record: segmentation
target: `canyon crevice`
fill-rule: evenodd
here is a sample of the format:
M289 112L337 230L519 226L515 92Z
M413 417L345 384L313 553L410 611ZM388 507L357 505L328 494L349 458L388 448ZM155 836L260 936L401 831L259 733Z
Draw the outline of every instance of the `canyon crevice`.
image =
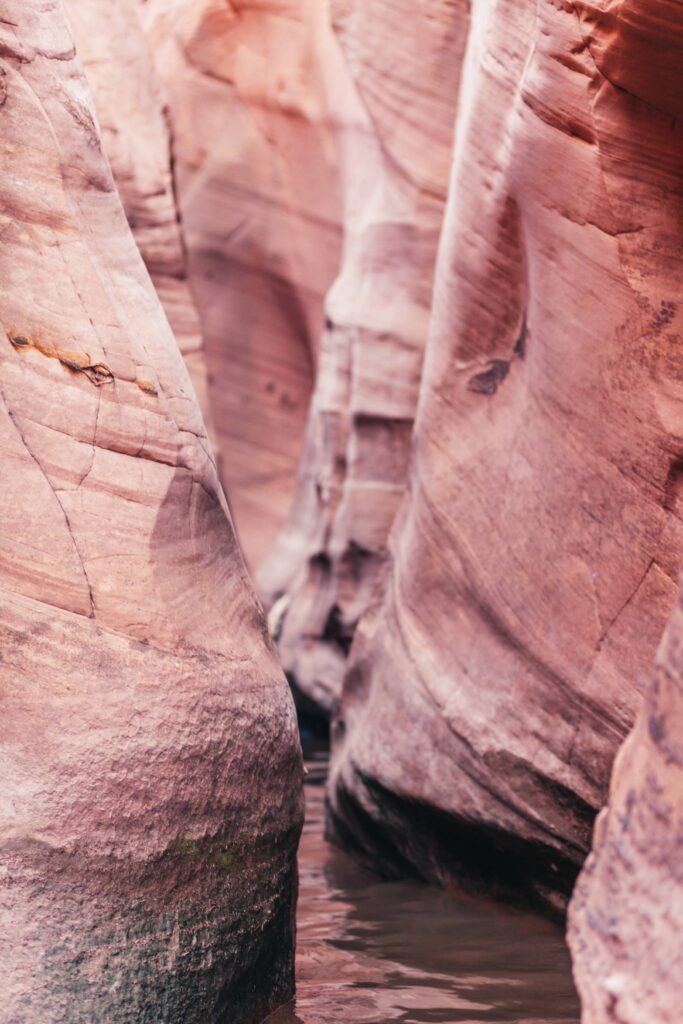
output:
M0 438L6 482L0 494L0 757L6 781L0 801L0 1020L9 1024L254 1024L293 996L296 848L302 822L302 764L292 692L302 714L330 724L331 756L326 808L328 836L386 878L413 876L457 893L511 901L564 922L570 899L569 938L585 1024L677 1024L681 999L681 752L683 488L683 5L680 0L331 0L0 0L0 266Z
M309 0L234 5L214 0L149 0L141 6L159 77L167 95L173 136L174 172L191 280L202 323L219 468L234 513L240 542L252 567L264 558L286 518L294 486L323 321L323 299L337 269L340 249L341 187L338 169L338 123L346 119L341 58L325 4Z
M357 113L352 127L346 124L342 133L345 174L344 250L340 273L328 294L318 367L296 497L290 519L273 552L257 572L257 580L275 612L281 658L303 708L329 716L339 696L349 648L359 619L381 596L388 559L387 537L405 488L410 446L430 312L434 266L446 199L460 66L467 30L467 4L459 2L414 6L394 0L352 6L340 25L339 34ZM402 31L407 20L411 20L411 33Z

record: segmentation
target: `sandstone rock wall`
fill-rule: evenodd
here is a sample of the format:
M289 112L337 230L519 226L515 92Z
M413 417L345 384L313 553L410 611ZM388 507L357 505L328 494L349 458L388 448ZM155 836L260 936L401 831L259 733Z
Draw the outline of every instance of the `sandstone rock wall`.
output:
M672 1024L681 1018L683 955L680 923L683 916L683 880L681 876L683 789L681 735L683 696L683 612L679 593L678 603L659 650L656 667L634 729L615 761L608 808L600 814L595 830L592 853L574 893L570 920L570 942L585 1024ZM665 367L671 382L658 401L673 438L668 448L669 466L661 498L678 528L683 512L683 464L681 457L683 422L680 382L683 377L683 345L678 318L681 297L680 274L683 203L683 8L670 0L654 4L628 0L615 12L601 3L592 41L599 69L614 84L631 115L630 148L622 153L634 176L645 179L659 204L659 228L649 245L645 234L643 274L657 279L668 296L657 319L669 321L665 330L667 343L654 366Z
M155 73L150 47L142 26L137 0L123 0L114 4L101 0L67 0L66 6L79 57L83 64L94 98L103 144L133 235L152 279L186 363L210 434L211 424L207 387L207 376L199 318L187 277L187 263L179 215L174 192L172 143L169 127L168 112L160 82Z
M662 4L659 23L637 3L622 5L622 14L572 5L474 1L461 87L452 176L417 420L409 492L392 535L393 564L383 608L360 625L336 723L330 796L333 833L374 860L453 885L469 880L561 912L589 846L593 816L605 801L612 759L634 718L660 637L673 606L683 540L678 495L683 436L681 353L681 150L672 52L665 45L660 69L654 31L679 4Z
M0 1015L14 1024L254 1021L292 993L293 854L300 825L300 759L291 704L242 561L220 478L229 483L240 537L274 613L284 665L312 709L334 717L329 820L332 835L382 870L515 898L561 917L606 794L614 755L647 698L615 767L610 795L572 905L571 940L586 1024L675 1024L680 1015L681 708L683 606L674 610L651 682L652 657L674 606L683 541L683 286L680 275L683 213L683 17L679 0L539 4L533 0L367 0L363 2L178 0L64 0L99 110L96 115L60 0L0 0L0 266L0 439L5 471L0 497L0 767ZM217 459L146 264L217 432Z
M295 483L323 318L322 301L339 265L341 204L338 141L340 127L347 119L342 58L332 32L327 5L316 0L288 0L276 3L242 0L234 5L217 0L147 0L142 7L158 70L170 101L177 187L188 250L191 280L201 314L210 378L210 392L222 478L227 485L242 546L251 565L256 566L270 548L287 515Z
M680 601L661 646L656 672L636 725L615 762L608 809L601 812L596 825L592 853L576 887L571 906L569 935L574 961L574 969L586 1024L673 1024L680 1019L683 952L680 923L683 915L683 880L681 866L683 823L683 751L681 747L681 717L683 702L683 610Z
M0 1017L13 1024L157 1024L256 1020L293 993L294 853L301 820L301 763L291 702L241 559L203 424L181 356L129 231L101 145L93 107L60 0L3 0L0 4L0 268L0 442L4 473L0 497L0 726L3 787L0 799Z
M431 301L433 272L446 195L459 76L468 23L467 5L459 0L432 0L417 7L402 0L376 0L351 5L341 14L338 28L357 113L343 133L345 198L344 253L341 271L326 300L326 321L297 494L289 524L272 555L257 576L281 623L280 654L304 704L318 714L329 715L338 696L356 623L380 595L387 558L387 536L403 494Z

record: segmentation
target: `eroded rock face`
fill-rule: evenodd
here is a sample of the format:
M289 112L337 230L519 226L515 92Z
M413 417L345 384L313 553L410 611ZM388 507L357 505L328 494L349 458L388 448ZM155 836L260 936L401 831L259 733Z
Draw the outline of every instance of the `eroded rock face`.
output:
M608 807L600 814L593 839L593 851L580 878L571 905L569 936L585 1024L673 1024L680 1019L683 954L680 924L683 913L682 843L683 793L681 719L683 704L683 612L681 596L659 649L655 671L635 727L615 761ZM683 12L677 3L663 2L650 5L631 0L598 21L595 32L596 58L603 73L630 97L636 131L647 121L658 131L649 130L638 150L640 173L644 167L656 182L656 158L667 168L660 185L666 196L666 226L672 235L663 271L674 283L680 279L675 267L681 256L680 227L683 210L683 134L680 127L683 91ZM669 387L663 406L677 433L663 501L678 523L683 515L683 463L680 458L683 415L678 391ZM668 365L671 376L680 380L682 357L681 335L669 334ZM680 291L664 304L659 318L675 323ZM653 266L659 250L650 253Z
M582 1001L584 1021L588 1024L673 1024L680 1019L683 952L680 923L683 913L682 841L683 829L683 749L681 745L681 720L683 701L683 610L680 600L659 652L656 673L635 728L622 749L615 764L608 808L598 817L592 853L577 886L571 905L569 937L573 955L575 975Z
M338 166L338 129L346 119L342 59L330 25L327 5L314 0L265 3L251 0L229 5L222 0L149 0L142 7L159 73L170 100L178 192L188 249L191 278L201 315L211 382L211 398L222 478L227 485L241 543L253 567L270 549L290 507L312 385L317 340L323 324L323 297L339 267L341 200Z
M66 8L80 59L84 66L95 103L103 144L133 235L152 279L188 368L205 422L211 431L207 376L199 318L187 277L187 265L172 172L173 157L167 111L161 85L156 75L149 44L143 29L137 0L123 0L113 5L105 0L66 0Z
M671 59L660 70L653 58L654 14L635 2L605 15L579 5L475 1L461 87L453 169L417 422L410 490L393 533L393 569L383 608L360 625L337 719L330 793L333 831L365 855L447 884L485 884L560 913L589 846L593 816L604 803L613 756L633 721L656 648L674 603L683 536L677 498L683 439L681 351L681 147ZM658 6L660 31L676 4Z
M185 367L127 225L101 145L88 90L59 1L3 0L0 22L1 224L0 440L4 482L0 494L0 670L2 793L0 800L0 985L3 1019L18 1024L137 1024L252 1021L292 994L294 853L301 821L301 763L291 701L239 554L206 434Z
M297 496L288 527L258 577L263 592L284 610L279 652L305 706L316 713L329 716L339 695L351 641L358 620L380 596L386 566L388 534L404 490L431 301L434 264L445 205L459 77L468 21L466 2L432 0L419 6L399 0L372 0L339 12L339 29L355 111L344 129L345 245L341 271L326 300L327 316Z

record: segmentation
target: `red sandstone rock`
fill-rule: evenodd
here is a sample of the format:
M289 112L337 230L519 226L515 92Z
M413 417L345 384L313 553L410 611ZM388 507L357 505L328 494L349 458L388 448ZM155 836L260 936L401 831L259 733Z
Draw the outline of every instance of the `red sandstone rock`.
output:
M287 0L283 3L242 2L228 5L222 0L150 0L143 7L158 69L169 98L173 125L176 179L188 250L191 279L201 314L211 382L211 403L218 439L219 465L230 495L241 542L251 565L257 564L271 546L289 510L310 395L317 342L323 322L322 299L339 265L338 121L344 121L342 61L329 24L327 7L318 0Z
M571 905L570 942L574 959L574 969L583 1007L583 1021L589 1024L677 1024L681 1016L683 881L681 870L683 847L683 751L681 743L681 718L683 703L683 610L680 601L662 644L655 676L634 729L615 762L609 808L601 813L595 830L593 851L577 886Z
M144 8L159 72L171 99L181 203L209 349L223 465L252 563L261 560L285 514L314 365L317 382L291 524L259 576L282 621L282 657L308 697L329 712L338 693L354 628L362 615L336 722L330 816L336 836L387 871L414 871L450 886L482 885L559 912L588 846L592 816L604 801L612 757L638 709L657 641L672 608L683 539L680 232L683 193L681 3L671 0L552 4L473 0L471 24L460 1L333 3L338 46L320 4L149 0ZM291 992L292 852L300 820L300 766L291 708L238 552L203 422L173 340L126 226L59 2L0 0L1 214L0 440L6 460L0 555L3 798L0 813L0 990L8 1022L200 1022L257 1017ZM645 706L615 768L611 797L574 900L571 935L586 1024L673 1024L680 1015L680 705L683 609L672 618ZM66 0L96 95L106 148L137 241L184 349L196 350L200 334L188 290L171 181L168 125L132 4ZM432 319L411 471L387 566L386 538L403 493L429 314ZM433 310L430 291L457 98L456 146ZM342 205L345 248L317 358L323 294L337 265Z
M1 161L0 432L4 474L0 498L0 660L2 795L0 806L0 1016L13 1024L158 1024L251 1020L291 994L294 851L301 820L300 755L291 703L238 551L204 427L182 359L130 234L101 145L92 104L59 1L3 0L0 8Z
M66 6L80 59L84 65L95 103L104 147L133 235L150 274L190 373L205 421L211 430L206 371L199 318L187 279L186 257L174 192L172 169L173 158L167 112L161 86L156 76L149 44L143 30L137 0L119 0L114 4L104 0L66 0Z
M582 1000L584 1024L673 1024L681 1019L683 952L680 923L683 913L681 866L683 826L683 752L680 745L683 672L683 613L680 599L659 650L656 669L635 727L615 761L608 808L599 816L593 839L593 851L576 888L571 907L569 934L576 980ZM680 314L680 225L683 212L683 132L680 125L683 93L683 7L672 0L649 3L627 0L614 10L602 4L589 42L601 72L620 89L622 106L630 113L630 148L621 154L633 177L644 179L660 205L659 245L657 237L644 237L642 274L659 281L666 298L653 318L668 343L659 352L646 334L642 342L655 373L672 378L657 402L673 436L667 448L670 463L663 490L663 502L678 528L683 514L683 406L680 388L683 366L683 344L676 330Z
M612 758L635 716L659 638L674 604L683 537L677 494L683 439L681 351L681 137L670 87L676 61L653 59L668 10L677 25L681 5L621 4L603 34L602 17L583 5L498 2L475 2L461 86L453 171L418 415L410 491L393 532L393 570L382 610L361 622L336 724L330 798L336 833L383 862L450 884L499 882L503 892L561 911L588 848L594 814L605 801Z
M297 497L287 530L258 576L262 591L284 611L279 653L301 696L319 713L329 714L339 694L355 624L380 593L387 556L387 537L403 492L431 301L433 269L445 203L460 64L467 30L467 4L432 0L417 7L402 0L371 0L348 9L340 30L356 112L344 132L346 206L344 261L326 302L327 316Z

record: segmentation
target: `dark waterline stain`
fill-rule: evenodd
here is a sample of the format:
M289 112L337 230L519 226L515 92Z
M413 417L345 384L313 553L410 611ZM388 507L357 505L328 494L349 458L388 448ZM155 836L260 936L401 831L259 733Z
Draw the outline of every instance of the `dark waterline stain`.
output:
M571 977L570 963L561 929L538 917L475 901L458 900L439 890L414 881L385 882L362 868L324 839L324 784L327 772L327 754L323 740L304 742L308 772L306 789L307 817L299 857L300 874L296 1006L284 1008L268 1019L268 1024L520 1024L577 1024L580 1010Z

